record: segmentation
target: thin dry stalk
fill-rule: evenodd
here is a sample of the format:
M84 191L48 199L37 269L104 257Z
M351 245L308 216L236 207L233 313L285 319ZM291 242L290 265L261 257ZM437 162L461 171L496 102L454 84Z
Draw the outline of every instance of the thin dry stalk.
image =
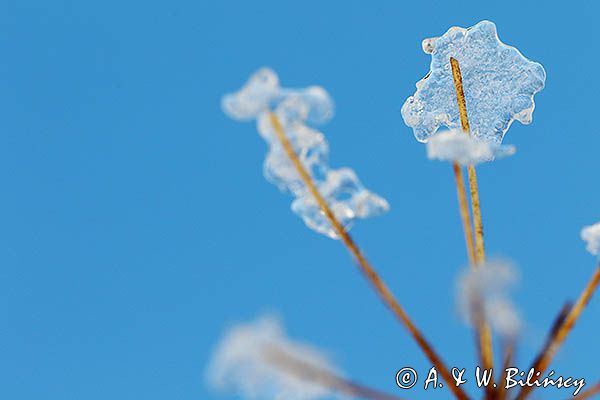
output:
M573 307L573 302L567 301L563 306L560 311L558 315L553 323L549 332L547 336L546 341L539 355L541 357L548 349L552 344L553 340L569 315Z
M484 303L480 292L470 298L470 313L472 322L476 328L475 329L476 344L479 351L479 356L483 361L484 357L483 351L486 347L486 340L488 340L490 332L485 320L485 312L483 308ZM494 399L495 393L493 375L489 385L485 386L486 392L486 399ZM485 368L486 369L493 372L493 367Z
M485 257L483 233L483 227L478 187L476 171L474 166L468 166L468 174L472 206L475 231L475 240L477 261L480 265L485 261ZM459 62L455 59L451 57L450 59L457 98L458 106L462 129L466 134L470 134L470 129L466 104Z
M462 170L458 162L453 162L453 168L457 192L460 214L462 224L464 233L467 250L467 253L470 265L476 265L476 261L475 248L473 238L473 233L468 204Z
M481 359L484 366L483 368L487 370L493 371L492 339L491 331L489 326L483 317L479 322L478 327L480 354ZM491 382L486 387L486 393L487 399L494 399L495 394L494 385L494 379L492 374Z
M299 378L316 384L329 389L335 390L348 396L360 398L367 400L403 400L400 397L388 394L373 388L339 376L329 371L318 368L294 357L288 354L284 350L274 347L268 349L267 355L271 362L279 368L285 369L291 374Z
M570 332L581 315L586 306L589 302L600 282L600 265L599 263L594 274L583 291L575 304L569 308L568 314L563 318L559 316L559 323L553 326L550 336L542 351L536 358L531 367L535 372L544 373L550 364L554 356ZM531 393L534 387L525 386L521 390L515 400L523 400Z
M312 178L297 156L276 115L271 112L270 119L279 140L302 180L329 221L337 234L356 260L362 271L382 300L406 328L430 361L436 368L457 399L469 399L462 388L456 386L449 370L435 351L409 317L405 311L365 257L349 234L337 219L324 198L318 190Z
M502 374L500 381L500 384L497 391L496 396L496 400L505 400L507 396L508 392L505 384L507 376L507 371L511 366L513 362L515 349L515 342L510 342L504 345L503 367Z
M484 235L480 202L477 177L475 167L473 166L467 166L470 191L472 205L474 226L475 230L475 239L477 263L480 265L485 262Z
M574 399L579 400L583 400L591 398L596 395L600 394L600 381L593 386L583 392L579 393Z
M474 266L482 265L485 261L482 218L476 172L474 166L468 166L468 174L475 232L475 245L476 249ZM454 80L458 106L462 129L466 134L470 134L470 130L461 73L459 64L457 60L451 57L450 60ZM478 329L481 360L484 369L488 370L493 369L494 362L493 357L492 336L489 326L483 318ZM489 385L486 388L488 398L492 398L494 394L493 385Z

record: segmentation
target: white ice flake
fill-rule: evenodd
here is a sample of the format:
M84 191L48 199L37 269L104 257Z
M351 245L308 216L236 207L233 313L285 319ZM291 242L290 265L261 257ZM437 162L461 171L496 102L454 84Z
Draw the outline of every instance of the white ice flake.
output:
M460 129L454 129L437 133L430 138L427 143L427 155L429 159L435 159L445 161L456 161L462 165L475 165L484 162L513 155L516 151L514 146L501 145L497 143L478 139L466 134Z

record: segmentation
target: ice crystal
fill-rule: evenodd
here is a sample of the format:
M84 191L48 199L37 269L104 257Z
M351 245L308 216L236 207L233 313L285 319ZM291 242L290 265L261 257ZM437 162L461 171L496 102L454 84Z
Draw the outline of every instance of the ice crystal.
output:
M388 207L386 200L367 190L361 184L353 170L348 168L343 168L335 170L329 170L324 181L319 184L318 189L328 203L335 216L342 225L349 226L354 219L378 215L386 211ZM292 204L292 210L304 219L307 226L316 231L329 236L335 237L328 220L316 203L312 195L305 191L302 195L297 197Z
M423 40L423 50L432 56L430 71L416 86L417 90L414 95L408 98L402 108L402 115L406 124L413 128L416 138L424 143L442 126L452 129L461 127L453 78L450 62L451 57L457 59L461 70L470 126L473 135L478 138L500 144L512 121L517 120L524 124L531 123L534 106L534 95L544 88L546 74L541 64L526 59L516 48L504 44L498 38L495 24L489 21L482 21L470 28L453 27L440 37Z
M323 196L340 222L349 230L354 220L381 214L388 210L389 206L386 200L365 189L354 172L350 168L331 169L328 164L329 147L324 135L311 125L324 123L332 118L334 110L333 102L327 91L318 85L300 89L281 88L276 73L269 68L262 68L253 74L245 85L237 92L225 95L222 100L222 109L231 118L244 121L256 119L258 132L269 145L269 150L263 166L265 178L283 191L288 191L296 197L292 204L292 210L303 219L307 226L316 231L332 238L337 238L337 234L308 191L277 137L269 117L269 112L273 111L279 120L295 152L303 165L312 177Z

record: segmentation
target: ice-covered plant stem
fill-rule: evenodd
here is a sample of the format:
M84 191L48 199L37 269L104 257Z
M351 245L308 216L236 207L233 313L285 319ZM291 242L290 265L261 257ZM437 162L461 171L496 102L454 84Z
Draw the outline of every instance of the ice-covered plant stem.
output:
M474 268L485 264L485 255L483 235L483 227L476 170L472 164L467 167L473 218L473 224L475 235L475 250L473 255L472 241L466 240L471 254L472 264ZM491 370L494 365L493 356L492 337L490 329L484 316L477 320L477 334L479 342L479 348L480 356L484 369ZM462 129L466 135L470 135L470 129L460 67L459 62L451 56L450 60L461 124ZM489 397L493 396L493 385L487 385L486 388ZM454 166L455 175L457 170L455 161ZM457 190L464 190L458 186ZM465 237L467 234L467 229L465 229ZM461 204L461 210L465 205ZM462 209L461 214L466 212ZM463 171L458 171L461 175Z
M270 112L269 117L275 132L281 144L307 188L329 221L336 233L354 257L366 278L367 278L383 301L410 333L424 353L436 368L451 390L458 399L469 399L461 388L455 385L451 374L448 368L407 314L385 283L381 279L350 235L339 222L314 183L310 175L306 170L295 152L285 133L275 113Z
M236 92L225 95L222 100L223 111L232 118L238 120L256 120L258 132L270 146L264 166L265 177L284 191L289 192L296 197L292 204L292 211L301 217L309 228L334 239L339 239L350 251L364 275L382 300L407 330L446 383L451 392L459 399L467 399L464 390L455 384L449 369L408 315L365 257L348 232L354 221L387 212L389 206L386 200L365 188L350 168L332 169L328 162L329 148L323 134L309 125L322 123L330 119L333 114L333 102L324 88L317 86L295 89L281 87L276 73L268 68L262 68L252 75L246 84Z
M481 210L475 164L514 153L514 147L501 145L505 134L513 121L517 120L525 124L531 123L534 106L533 96L544 88L546 75L542 66L525 58L517 49L502 43L498 37L495 25L489 21L482 21L469 28L452 27L442 36L423 40L423 51L431 56L430 72L416 84L416 92L406 100L401 110L405 123L412 128L416 139L427 144L429 158L453 161L453 168L458 196L460 214L467 247L467 253L472 266L477 267L485 263L485 251ZM485 369L491 369L493 365L492 338L484 318L480 318L476 327L482 364ZM472 216L471 221L461 164L467 167ZM493 385L488 385L486 398L494 398ZM442 125L452 132L435 134ZM469 115L467 115L467 103L469 103ZM463 88L463 73L466 82Z

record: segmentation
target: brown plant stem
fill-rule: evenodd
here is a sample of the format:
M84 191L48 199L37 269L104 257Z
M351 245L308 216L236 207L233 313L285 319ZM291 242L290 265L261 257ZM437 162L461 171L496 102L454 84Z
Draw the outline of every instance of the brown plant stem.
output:
M514 340L513 342L506 343L504 347L503 368L501 377L499 383L498 389L496 395L496 400L505 400L507 396L508 392L506 385L507 371L511 366L514 358L515 346Z
M563 318L559 317L559 323L554 326L547 342L540 353L534 361L531 367L535 372L543 373L547 369L556 353L570 332L581 315L586 306L589 302L600 282L600 263L595 272L575 304L569 308L568 314ZM527 386L522 388L515 400L523 400L531 393L534 388Z
M475 232L475 244L476 250L474 266L482 265L485 261L485 256L482 219L478 187L476 171L474 166L470 165L468 168L468 175L472 207ZM450 59L458 106L462 129L466 134L470 134L470 130L467 110L459 62L454 57ZM483 318L479 328L479 338L481 359L484 369L492 369L494 364L493 357L492 336L489 326ZM493 385L489 385L486 389L488 398L493 398L494 394Z
M466 194L466 189L463 177L462 168L458 162L453 162L453 169L457 191L460 215L464 233L467 250L467 253L470 265L476 265L476 261L475 248L473 238L473 232L472 227Z
M284 350L274 347L267 349L267 357L276 367L284 369L289 373L299 378L316 384L326 388L338 391L349 396L361 398L367 400L403 400L400 397L388 394L378 390L345 378L323 369L314 366L302 360L300 360L288 354Z
M479 356L483 361L485 356L483 353L486 346L486 340L488 340L490 332L487 324L485 320L484 302L480 293L471 297L470 302L470 306L471 320L475 327L475 336L477 340L477 347L479 351ZM486 399L495 399L495 392L493 374L489 382L491 383L485 386L486 394ZM493 366L491 367L483 367L483 369L493 372Z
M475 230L475 236L476 254L477 264L482 265L485 261L484 239L484 235L481 210L479 195L477 176L475 167L471 165L467 167L470 191L472 205L474 226Z
M600 394L600 382L599 382L594 385L586 390L578 394L574 399L579 400L583 400L591 398L596 395ZM573 399L573 397L570 398Z
M469 399L462 388L455 385L452 375L439 356L412 321L391 292L368 261L352 238L337 219L324 198L318 190L312 178L296 154L277 116L272 111L269 116L276 134L282 146L307 188L330 223L339 237L354 257L364 275L370 282L381 299L390 309L397 318L406 328L430 361L437 369L449 388L458 399Z
M473 214L473 218L475 230L476 260L479 265L485 262L485 255L483 233L483 227L478 187L476 171L474 166L468 166L468 175ZM466 104L466 100L463 87L462 76L459 63L456 59L451 57L450 61L454 80L461 125L463 132L468 135L470 134L470 129Z

